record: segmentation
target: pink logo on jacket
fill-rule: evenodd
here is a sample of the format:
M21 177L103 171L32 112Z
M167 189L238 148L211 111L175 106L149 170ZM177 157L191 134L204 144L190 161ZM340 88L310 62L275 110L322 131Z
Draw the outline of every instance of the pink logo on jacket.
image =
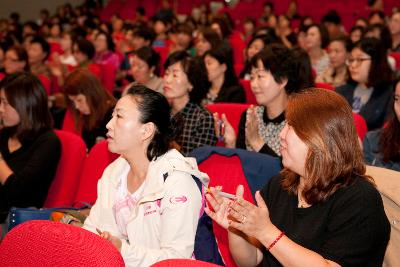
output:
M179 196L171 197L169 201L171 202L169 203L175 204L188 202L186 201L188 200L186 196L182 195L183 196Z

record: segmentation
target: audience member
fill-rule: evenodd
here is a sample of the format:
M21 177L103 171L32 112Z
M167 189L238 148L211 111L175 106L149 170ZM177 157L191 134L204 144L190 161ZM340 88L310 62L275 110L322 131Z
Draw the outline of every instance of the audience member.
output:
M206 97L202 100L203 105L219 102L225 102L246 103L246 98L245 93L237 78L233 68L232 59L228 50L223 46L221 46L216 48L206 51L203 57L207 69L208 79L211 84Z
M316 77L316 83L326 83L330 84L335 87L337 87L346 84L348 79L348 72L346 62L347 59L351 50L351 42L348 38L343 36L332 40L329 45L329 52L328 52L330 60L331 65L322 73Z
M312 64L312 66L316 73L316 75L322 74L329 66L330 62L329 57L327 53L324 49L328 46L329 42L329 36L326 28L322 25L317 24L313 24L308 28L307 33L305 47L310 57Z
M331 90L310 89L290 96L286 112L287 123L280 134L283 169L279 175L272 178L261 191L255 192L256 205L243 199L243 186L239 185L234 200L219 196L219 190L211 187L211 193L206 195L210 206L205 209L207 214L228 231L230 252L238 266L288 266L292 265L313 266L381 266L390 234L390 224L386 216L381 197L371 177L365 175L366 170L358 140L351 109L344 99Z
M70 73L66 79L64 87L64 91L68 108L72 112L77 132L81 133L82 137L85 142L87 147L89 150L97 143L106 139L107 130L105 126L110 119L115 105L115 100L103 86L97 77L88 70L81 68Z
M366 121L369 130L373 130L382 127L387 116L389 104L392 97L392 72L389 66L387 58L387 54L380 41L375 38L364 38L353 48L347 61L350 74L348 83L337 88L336 91L344 96L352 108L354 112L360 114Z
M107 135L108 147L111 152L122 155L106 168L98 185L98 197L85 222L84 228L93 232L108 240L120 251L127 266L150 266L159 261L172 258L191 258L193 254L195 237L202 201L201 193L192 175L198 178L207 186L208 182L208 176L198 171L196 161L184 157L174 149L169 149L171 138L172 128L170 120L170 110L168 102L161 94L142 86L133 86L118 102L114 111L113 116L107 126L108 131Z
M259 106L251 107L242 113L239 125L239 132L237 138L233 128L227 119L225 114L222 114L220 119L219 114L215 113L214 118L216 125L217 135L223 134L224 140L226 147L234 148L235 147L268 154L274 156L281 156L280 148L281 146L279 134L285 125L285 113L288 97L292 93L301 90L295 75L298 66L295 59L292 56L290 49L280 44L274 44L267 47L254 56L252 60L251 81L251 87ZM225 130L224 133L219 133L218 128L219 119L223 121Z
M393 110L393 114L386 127L375 130L368 133L367 134L364 140L363 146L364 152L364 157L367 164L391 169L396 171L400 171L400 81L398 81L395 87Z
M213 117L211 113L200 105L201 101L206 95L209 87L209 83L207 77L207 73L204 62L201 58L191 58L187 52L183 51L179 51L170 55L164 65L166 71L164 77L164 94L169 101L171 106L172 116L177 125L180 123L182 128L180 133L176 136L175 140L180 147L181 152L186 156L194 149L203 146L208 145L212 146L216 144L217 139L215 134Z
M40 81L34 75L27 73L16 73L8 76L0 83L0 115L3 127L0 133L0 224L4 222L11 207L34 207L41 208L45 202L49 188L54 178L61 154L61 143L52 129L52 119L47 104L47 95Z

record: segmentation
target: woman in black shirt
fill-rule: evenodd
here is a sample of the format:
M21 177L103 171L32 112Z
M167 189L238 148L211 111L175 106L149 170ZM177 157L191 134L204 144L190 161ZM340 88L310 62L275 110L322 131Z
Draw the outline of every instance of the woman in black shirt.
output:
M0 223L4 222L11 207L42 207L45 201L47 193L56 172L61 152L61 145L59 139L52 130L51 119L47 104L47 95L40 81L33 75L26 73L18 73L7 76L0 84L0 113L3 128L0 133Z
M289 99L286 115L287 123L281 133L281 145L282 161L284 168L280 175L271 179L261 192L256 193L257 206L243 199L243 187L239 185L234 202L218 195L218 190L212 189L207 198L215 212L207 208L206 212L228 231L230 250L238 266L256 266L262 262L263 266L381 266L390 234L390 225L384 211L382 200L371 177L365 175L366 170L354 123L351 109L344 99L334 92L318 89L311 89L300 93L293 94Z
M67 100L68 107L71 111L74 118L75 126L77 132L80 132L82 137L85 142L89 151L96 143L106 139L106 125L111 118L112 112L116 102L114 98L102 85L100 81L96 76L86 69L80 68L71 73L66 80L64 90Z

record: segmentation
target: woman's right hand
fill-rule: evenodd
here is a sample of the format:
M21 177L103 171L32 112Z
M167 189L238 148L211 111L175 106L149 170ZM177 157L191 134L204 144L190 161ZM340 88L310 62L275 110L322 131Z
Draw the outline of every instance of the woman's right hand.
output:
M215 112L213 115L214 119L214 125L217 138L218 137L223 136L223 140L225 144L226 147L231 148L235 148L236 144L236 134L234 129L227 119L225 114L223 113L220 118L219 113ZM220 128L223 128L223 133L220 132ZM223 125L223 127L220 127L221 122Z
M222 227L227 230L229 226L228 217L230 206L233 202L233 200L223 197L218 194L222 189L220 186L216 188L210 186L210 192L206 194L206 198L208 202L212 209L212 210L207 206L205 209L206 214L215 221ZM243 185L238 185L236 192L236 197L243 196Z

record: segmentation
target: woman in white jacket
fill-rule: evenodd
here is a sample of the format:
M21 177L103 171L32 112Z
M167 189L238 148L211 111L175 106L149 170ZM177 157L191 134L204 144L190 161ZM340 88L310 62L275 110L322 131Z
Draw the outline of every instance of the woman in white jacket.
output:
M199 172L195 160L183 157L178 151L169 148L172 134L169 106L165 97L158 93L143 86L133 86L124 97L119 100L113 113L113 117L107 125L108 131L107 135L108 147L110 151L122 156L108 166L98 184L98 196L97 200L84 224L84 228L93 232L97 232L112 243L121 253L127 266L149 266L154 263L169 258L190 258L193 253L195 236L202 203L202 195L191 175L197 176L206 186L208 182L207 175Z

